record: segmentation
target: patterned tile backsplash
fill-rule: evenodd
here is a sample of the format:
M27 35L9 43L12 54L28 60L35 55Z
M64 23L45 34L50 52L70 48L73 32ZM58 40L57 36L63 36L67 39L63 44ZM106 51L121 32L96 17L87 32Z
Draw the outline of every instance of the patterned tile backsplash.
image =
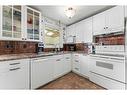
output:
M99 37L95 37L95 43L103 43L105 45L124 45L125 43L125 35L123 34L119 35L109 36Z
M31 42L15 41L0 41L0 55L7 54L13 54L28 53L36 53L36 46L37 42ZM125 41L125 37L124 36L126 35L120 35L118 36L102 37L95 37L95 43L98 43L103 42L105 46L106 45L124 45ZM88 52L88 48L87 45L86 45L83 43L76 43L76 51L83 51L87 53ZM52 48L44 48L44 52L50 52L55 50ZM62 47L60 50L68 51L67 47L66 49L67 45L68 44L64 44L63 50Z
M36 44L38 43L34 42L29 42L15 41L0 41L0 55L7 54L13 54L26 53L35 53L36 51Z

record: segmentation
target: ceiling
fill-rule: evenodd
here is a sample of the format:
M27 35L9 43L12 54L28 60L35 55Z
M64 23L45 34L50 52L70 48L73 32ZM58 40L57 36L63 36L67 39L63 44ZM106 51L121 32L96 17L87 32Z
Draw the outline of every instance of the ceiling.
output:
M57 6L59 5L55 6L44 5L40 6L41 5L37 6L30 6L41 11L43 16L49 17L49 18L60 21L65 24L68 25L70 25L83 19L91 16L98 13L110 8L114 6L108 6L104 5L104 6L97 5L93 5L87 6L89 5L79 6L71 6L76 9L76 13L73 18L70 19L66 17L68 16L65 15L65 11L67 7L71 7L69 6Z

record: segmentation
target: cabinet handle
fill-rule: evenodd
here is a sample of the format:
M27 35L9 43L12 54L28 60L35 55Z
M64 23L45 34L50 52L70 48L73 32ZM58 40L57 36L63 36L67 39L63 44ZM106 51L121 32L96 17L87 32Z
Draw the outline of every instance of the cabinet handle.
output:
M80 62L77 60L75 60L75 62Z
M12 71L15 71L20 69L22 68L15 68L11 69L8 70Z
M79 68L74 68L77 70L79 70Z
M47 58L38 58L36 59L32 59L35 60L43 60L44 59L45 60Z
M12 64L8 64L11 65L17 65L21 63L10 63Z
M60 61L60 59L55 60L58 61Z
M43 33L41 31L41 36L43 36Z
M106 29L105 26L104 29Z
M71 59L68 57L66 57L66 59Z

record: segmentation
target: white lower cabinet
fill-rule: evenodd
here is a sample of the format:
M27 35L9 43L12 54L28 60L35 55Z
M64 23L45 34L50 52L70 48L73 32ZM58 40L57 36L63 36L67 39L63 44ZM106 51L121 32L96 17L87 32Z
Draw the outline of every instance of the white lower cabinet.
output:
M86 77L89 77L89 64L90 64L89 60L89 56L87 55L85 55L81 54L79 58L81 67L81 74Z
M79 61L79 56L81 55L77 54L73 54L72 57L73 61L72 62L72 71L79 74L81 70L80 62Z
M31 89L35 89L46 84L51 81L71 71L71 54L60 54L62 55L57 55L46 57L41 57L32 59L31 66Z
M18 60L2 61L0 63L0 89L29 89L29 60L27 59L20 59L22 60Z
M89 61L90 63L89 56L87 55L80 54L76 53L78 54L73 54L73 58L71 59L73 59L72 63L73 61L72 66L72 71L81 75L87 78L89 77Z
M71 54L64 54L64 63L63 61L64 65L64 71L63 69L64 73L67 73L71 71L71 57L72 59Z
M54 65L53 60L51 57L45 57L47 58L43 57L39 57L41 58L36 58L32 60L31 67L31 89L34 89L39 87L53 80L53 68L54 67L53 63Z
M125 84L115 81L105 77L98 75L99 74L90 73L90 81L91 81L105 88L112 90L125 90Z
M57 55L53 57L54 61L53 60L54 68L54 74L53 75L54 79L59 77L63 75L64 73L64 62L63 57L65 56L61 55Z

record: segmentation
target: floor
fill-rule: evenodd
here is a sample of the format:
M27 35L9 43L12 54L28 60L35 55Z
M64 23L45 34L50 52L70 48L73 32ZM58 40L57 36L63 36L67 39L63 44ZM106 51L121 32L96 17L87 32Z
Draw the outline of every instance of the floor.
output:
M98 89L103 90L104 90L104 88L99 86L100 85L95 84L87 79L72 72L69 73L57 79L56 80L49 83L44 86L39 88L39 90L44 89L80 89L93 90L97 90L95 89L100 90Z

